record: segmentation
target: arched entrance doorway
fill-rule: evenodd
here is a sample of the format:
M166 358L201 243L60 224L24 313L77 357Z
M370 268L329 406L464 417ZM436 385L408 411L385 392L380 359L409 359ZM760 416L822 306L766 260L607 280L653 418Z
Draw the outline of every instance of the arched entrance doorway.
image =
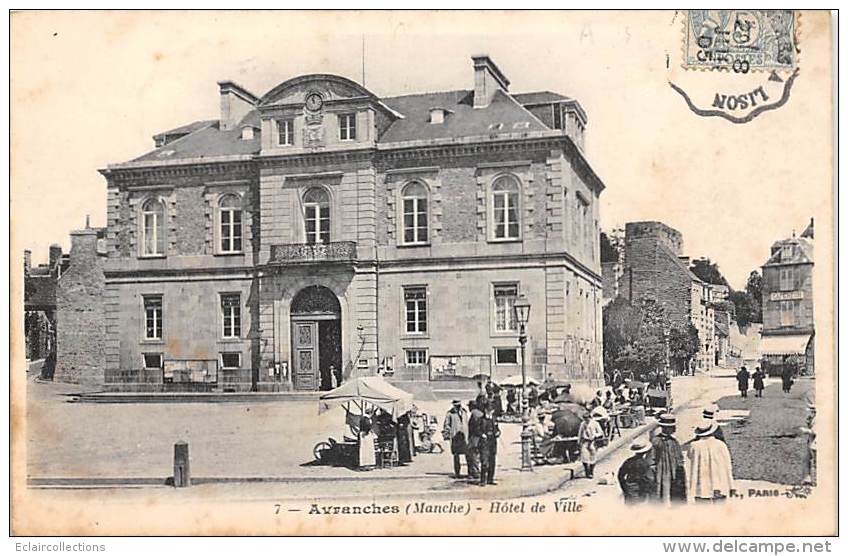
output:
M341 307L338 299L332 291L322 286L309 286L297 293L292 301L290 313L292 329L292 377L293 385L296 390L331 390L333 384L339 384L342 378Z

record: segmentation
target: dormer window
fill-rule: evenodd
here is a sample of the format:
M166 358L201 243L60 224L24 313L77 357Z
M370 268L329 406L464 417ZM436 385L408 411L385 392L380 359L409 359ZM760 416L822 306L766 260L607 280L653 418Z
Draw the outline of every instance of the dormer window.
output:
M558 104L552 105L553 115L553 129L564 129L564 122L563 115L562 106Z
M290 146L294 145L294 119L283 119L277 121L278 131L278 145L283 146Z
M340 114L338 118L339 124L339 139L342 141L352 141L356 139L356 113L350 113L348 114Z
M432 124L443 124L446 118L448 111L443 108L431 108L429 122Z
M255 136L255 128L248 126L242 128L241 133L241 140L253 140Z

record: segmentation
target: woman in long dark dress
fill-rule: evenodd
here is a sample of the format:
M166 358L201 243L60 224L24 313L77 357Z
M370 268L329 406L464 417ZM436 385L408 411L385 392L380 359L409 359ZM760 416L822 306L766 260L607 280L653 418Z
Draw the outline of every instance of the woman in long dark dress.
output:
M762 398L762 394L764 389L764 372L758 367L757 367L753 376L753 383L755 391L755 397Z
M398 417L396 431L398 458L398 462L402 464L412 462L412 450L410 444L410 438L409 429L411 425L410 414L406 413Z

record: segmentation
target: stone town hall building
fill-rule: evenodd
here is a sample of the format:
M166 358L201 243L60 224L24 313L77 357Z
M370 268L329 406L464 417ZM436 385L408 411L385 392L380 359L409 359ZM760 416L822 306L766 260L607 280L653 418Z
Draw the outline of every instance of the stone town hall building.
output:
M596 382L602 380L598 198L604 188L582 151L587 118L578 101L553 92L509 93L509 80L488 56L473 57L473 89L379 98L359 84L336 75L303 75L283 82L260 97L229 81L220 82L220 119L196 122L154 136L155 151L100 171L108 183L107 255L103 261L103 369L87 369L80 381L113 390L184 390L263 391L328 389L335 381L331 369L339 376L383 373L399 384L469 378L479 373L502 377L520 372L517 332L511 305L520 293L531 301L527 362L530 375Z

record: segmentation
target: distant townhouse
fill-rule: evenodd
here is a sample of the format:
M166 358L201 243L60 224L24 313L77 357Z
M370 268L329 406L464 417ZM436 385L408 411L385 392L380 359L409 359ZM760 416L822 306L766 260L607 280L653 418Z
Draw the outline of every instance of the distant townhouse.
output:
M763 324L760 350L765 368L772 374L779 374L787 364L801 372L809 374L814 373L814 338L815 334L813 292L814 253L813 248L814 224L813 219L800 236L777 241L772 245L769 259L762 267L763 281L762 304Z

